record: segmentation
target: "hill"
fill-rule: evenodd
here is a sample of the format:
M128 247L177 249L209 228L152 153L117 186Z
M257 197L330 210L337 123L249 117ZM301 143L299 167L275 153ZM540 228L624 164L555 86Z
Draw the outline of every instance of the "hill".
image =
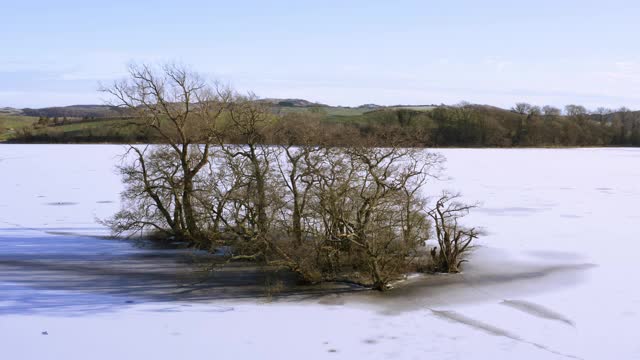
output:
M321 119L322 133L329 134L324 140L336 145L364 142L384 146L399 140L411 146L502 147L581 146L640 146L640 112L622 111L599 114L584 112L562 115L559 111L543 114L539 112L523 113L488 105L462 104L454 106L444 105L400 105L386 106L367 104L356 107L331 106L302 99L280 99L273 98L257 100L270 106L272 110L296 128L295 121L305 121L307 113ZM123 116L119 108L105 105L74 105L74 106L27 109L0 108L0 141L29 142L82 142L86 143L105 142L123 143L134 142L159 142L152 132L141 130L138 119Z
M0 108L0 116L3 115L7 116L5 115L18 116L23 115L23 111L20 109L13 108L9 107L2 107L4 108Z
M261 99L257 101L270 104L277 106L284 107L301 107L305 108L312 107L330 107L324 104L313 102L307 100L301 99L287 99L269 98Z
M21 110L24 115L30 116L56 118L54 117L83 118L104 118L117 117L122 115L121 110L117 107L105 105L71 105L73 106L57 107L51 107L35 109L27 108Z

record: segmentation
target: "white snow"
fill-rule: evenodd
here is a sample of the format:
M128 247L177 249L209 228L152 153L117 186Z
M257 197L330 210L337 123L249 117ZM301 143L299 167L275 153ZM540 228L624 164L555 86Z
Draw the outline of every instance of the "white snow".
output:
M15 273L12 263L79 256L90 261L125 254L144 254L152 251L131 247L128 243L91 237L106 232L94 219L107 217L117 210L121 185L114 168L124 148L112 145L0 145L0 359L187 359L200 358L233 359L273 358L286 359L563 359L640 359L637 325L639 319L640 291L634 278L640 273L638 234L640 194L640 149L438 149L447 157L447 180L433 183L429 191L435 195L441 187L461 191L467 201L483 203L466 221L486 227L487 233L463 274L449 277L413 278L403 296L364 294L328 296L319 300L287 299L268 304L261 300L218 300L206 302L148 301L102 288L60 286L64 279L50 279L51 273L40 268L28 273ZM87 273L82 281L104 285L96 274Z

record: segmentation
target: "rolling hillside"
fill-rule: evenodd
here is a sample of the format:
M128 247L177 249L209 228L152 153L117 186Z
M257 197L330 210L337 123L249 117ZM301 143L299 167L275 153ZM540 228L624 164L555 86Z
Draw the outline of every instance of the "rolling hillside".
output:
M273 113L285 116L300 114L297 118L304 120L307 113L320 118L324 133L334 133L336 140L331 143L342 146L349 142L356 143L365 138L377 145L389 145L389 139L401 139L412 146L504 147L575 146L640 146L640 112L625 111L601 115L584 113L570 116L562 115L523 114L493 106L468 104L463 106L429 105L404 105L384 106L369 104L356 107L331 106L301 99L263 99L257 100L270 105ZM37 109L0 108L0 141L53 143L58 142L103 143L154 142L158 141L148 129L135 125L139 121L125 116L119 108L105 105L75 105L64 107L53 107Z

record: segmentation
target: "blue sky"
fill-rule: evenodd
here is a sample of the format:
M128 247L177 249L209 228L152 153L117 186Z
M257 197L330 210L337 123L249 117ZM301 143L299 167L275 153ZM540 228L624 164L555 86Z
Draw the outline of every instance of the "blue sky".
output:
M252 91L263 97L296 97L335 105L456 103L463 100L508 107L517 101L560 106L574 102L592 108L599 106L640 108L640 48L637 43L640 32L640 1L540 0L504 1L500 0L366 1L186 1L5 1L2 5L0 28L0 106L25 107L101 103L103 95L96 91L100 83L107 84L125 75L127 64L177 62L185 64L210 77L220 79L243 91Z

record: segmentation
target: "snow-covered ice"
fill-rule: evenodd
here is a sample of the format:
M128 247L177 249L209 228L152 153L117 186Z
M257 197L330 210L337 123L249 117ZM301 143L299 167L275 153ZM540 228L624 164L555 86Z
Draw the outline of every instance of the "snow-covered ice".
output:
M124 147L113 145L0 145L0 359L168 359L187 358L247 359L251 358L312 359L398 358L403 359L640 359L637 329L640 318L640 290L634 281L640 270L637 258L640 215L640 149L444 149L447 179L430 184L433 195L443 188L461 191L468 202L479 201L482 205L465 221L483 226L487 232L463 274L413 278L389 294L362 292L314 297L285 298L268 304L262 299L196 299L167 296L167 289L180 284L168 275L175 264L167 260L148 263L162 268L152 268L134 259L159 256L160 251L133 247L127 242L101 239L106 230L94 220L107 217L118 209L121 184L114 167ZM162 276L143 276L147 272L160 272Z

